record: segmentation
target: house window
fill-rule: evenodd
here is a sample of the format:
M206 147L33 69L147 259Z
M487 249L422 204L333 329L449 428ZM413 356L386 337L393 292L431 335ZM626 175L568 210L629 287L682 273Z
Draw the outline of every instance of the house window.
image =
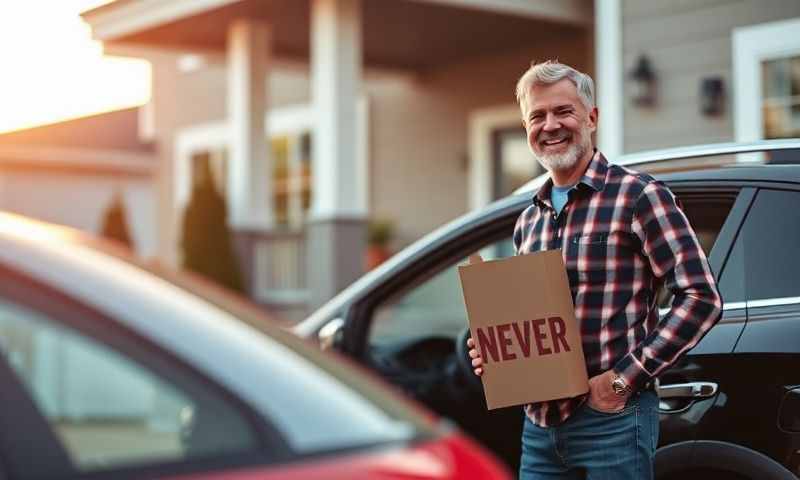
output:
M301 230L311 203L311 136L309 132L273 136L269 142L272 155L271 188L275 225L282 229ZM226 147L212 147L195 151L191 156L192 185L195 186L204 181L209 174L218 191L224 196L227 189L228 153Z
M761 62L762 76L764 137L768 139L796 137L800 135L800 55L782 58Z
M280 227L296 230L301 230L311 204L311 137L309 132L298 133L272 137L271 142L273 167L272 172L272 192L275 224Z

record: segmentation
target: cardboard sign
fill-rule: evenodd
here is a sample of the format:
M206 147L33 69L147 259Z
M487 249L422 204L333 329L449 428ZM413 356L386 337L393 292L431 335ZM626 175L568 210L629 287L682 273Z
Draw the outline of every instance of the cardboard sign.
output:
M576 396L588 392L588 379L579 329L576 320L565 267L560 249L483 262L479 255L470 256L470 264L458 267L471 333L484 362L482 379L488 408L491 409Z

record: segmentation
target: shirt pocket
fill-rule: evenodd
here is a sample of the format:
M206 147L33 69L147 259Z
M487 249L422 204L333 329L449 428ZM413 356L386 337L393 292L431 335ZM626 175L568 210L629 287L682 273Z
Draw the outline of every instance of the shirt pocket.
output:
M632 276L636 252L636 242L630 233L620 231L573 235L570 239L571 256L570 263L576 271L578 280L582 282L595 283L603 283L614 280L624 280Z

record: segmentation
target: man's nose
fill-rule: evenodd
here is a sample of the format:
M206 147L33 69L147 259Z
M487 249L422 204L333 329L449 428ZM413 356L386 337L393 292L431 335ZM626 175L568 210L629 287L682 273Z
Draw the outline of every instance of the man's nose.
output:
M543 131L552 131L557 130L561 127L560 123L555 115L549 112L546 116L545 123L543 127Z

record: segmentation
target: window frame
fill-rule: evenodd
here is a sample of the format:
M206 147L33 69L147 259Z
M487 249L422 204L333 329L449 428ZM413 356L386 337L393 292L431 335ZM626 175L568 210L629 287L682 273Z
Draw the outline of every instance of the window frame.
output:
M789 297L782 296L780 297L756 298L751 298L751 293L746 290L745 297L749 308L771 307L775 300L779 300L785 298L800 298L800 294ZM766 187L762 186L756 191L751 205L755 206L761 192L790 192L800 199L800 189L796 188L790 188L782 186L770 186ZM748 216L744 218L742 225L742 234L746 232L747 223L750 212L748 210ZM749 263L746 261L743 269L746 277L750 277L750 271L748 268ZM744 257L747 257L747 246L745 245L745 250Z
M234 410L251 430L254 441L252 448L246 451L176 460L158 460L86 472L79 471L70 460L63 445L45 417L40 413L35 401L13 372L5 357L0 356L0 379L5 373L14 377L15 381L9 385L8 392L20 400L18 409L0 409L0 453L12 477L20 479L49 477L73 479L107 478L124 479L169 474L180 474L241 466L248 466L283 462L296 457L277 429L262 416L221 385L193 367L125 326L91 307L27 275L0 264L0 296L16 304L45 316L55 324L73 331L116 352L161 380L173 385L190 395L198 391L210 392L215 398ZM28 431L30 426L43 423L48 428L33 431L29 441L19 442L11 432ZM46 457L41 455L42 445L56 445L65 454ZM32 464L39 464L37 468L38 475L28 468Z

